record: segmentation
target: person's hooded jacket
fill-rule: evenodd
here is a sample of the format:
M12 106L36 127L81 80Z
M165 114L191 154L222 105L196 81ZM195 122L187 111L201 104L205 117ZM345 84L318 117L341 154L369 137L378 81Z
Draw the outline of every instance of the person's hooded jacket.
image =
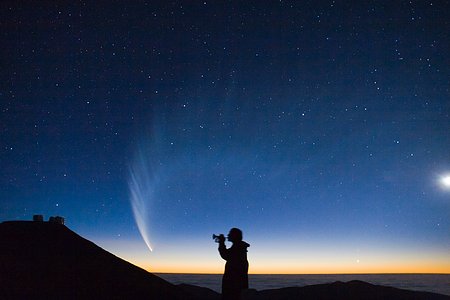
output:
M224 275L222 281L222 294L225 298L228 295L239 295L242 289L248 289L248 269L249 265L247 259L247 249L250 245L244 241L236 241L228 250L223 242L219 244L219 252L221 256L226 262Z

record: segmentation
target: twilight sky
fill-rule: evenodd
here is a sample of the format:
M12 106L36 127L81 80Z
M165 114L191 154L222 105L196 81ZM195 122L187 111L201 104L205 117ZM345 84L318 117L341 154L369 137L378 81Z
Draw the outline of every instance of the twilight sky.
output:
M153 272L223 272L223 263L210 236L214 233L227 233L231 227L240 227L249 244L250 273L450 272L450 182L450 81L450 4L446 1L110 1L100 4L96 1L34 2L2 1L0 8L0 193L0 221L31 219L33 214L65 216L68 227L117 255Z

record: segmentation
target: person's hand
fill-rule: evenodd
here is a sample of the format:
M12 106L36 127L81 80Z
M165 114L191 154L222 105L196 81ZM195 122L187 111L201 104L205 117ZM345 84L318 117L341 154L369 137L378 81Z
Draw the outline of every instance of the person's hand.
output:
M219 243L224 243L225 241L225 236L222 234L220 234L218 238Z

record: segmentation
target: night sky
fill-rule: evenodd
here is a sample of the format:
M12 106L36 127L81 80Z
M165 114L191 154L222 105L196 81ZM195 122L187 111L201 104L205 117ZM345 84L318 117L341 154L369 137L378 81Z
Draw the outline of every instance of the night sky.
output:
M210 235L227 232L231 227L241 227L249 247L250 273L289 273L450 272L450 177L450 125L450 3L446 1L110 1L23 1L2 1L0 5L0 220L30 220L34 214L65 216L68 227L113 253L153 272L223 272L223 262Z

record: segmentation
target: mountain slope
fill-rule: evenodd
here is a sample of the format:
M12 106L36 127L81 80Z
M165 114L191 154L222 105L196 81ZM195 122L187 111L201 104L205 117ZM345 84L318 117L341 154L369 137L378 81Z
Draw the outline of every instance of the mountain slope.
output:
M38 298L53 299L159 299L190 299L186 294L177 287L156 276L117 257L78 235L63 225L44 222L2 222L0 226L0 299L34 299Z
M348 300L437 300L450 300L450 296L433 293L417 291L413 291L391 287L376 285L361 281L354 280L347 282L336 282L332 283L312 285L301 287L293 287L258 291L252 290L246 291L245 300L284 300L291 299L314 300L328 300L332 299L337 300L343 299Z

